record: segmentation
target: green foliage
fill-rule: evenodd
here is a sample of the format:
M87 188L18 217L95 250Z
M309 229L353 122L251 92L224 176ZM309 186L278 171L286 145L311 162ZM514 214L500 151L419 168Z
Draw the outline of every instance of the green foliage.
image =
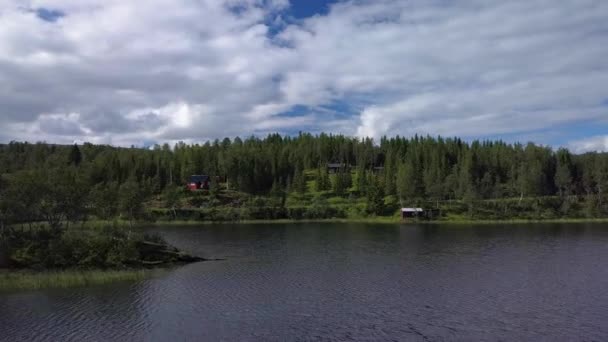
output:
M36 270L67 269L121 269L145 265L144 261L170 262L177 261L172 253L164 253L162 249L174 250L158 235L141 234L110 226L107 226L97 230L69 229L62 231L41 227L37 227L26 230L13 230L4 236L5 244L9 259L9 268L26 268Z
M366 170L362 167L358 167L355 176L355 189L358 193L363 194L367 193L369 181L368 180L369 176L368 175L368 171Z
M332 189L334 193L341 196L345 194L345 193L352 185L352 179L349 170L344 170L346 171L341 171L333 175Z
M176 187L167 187L163 194L165 207L171 210L175 218L177 218L176 211L177 207L180 205L180 201L183 195L184 191L182 188Z
M313 200L312 205L308 209L305 215L307 218L314 219L326 218L332 215L329 211L331 211L331 207L330 207L325 199L321 197L318 197Z
M383 188L380 183L375 183L377 184L372 185L369 190L367 196L367 205L366 209L369 214L376 215L382 215L385 209L384 202L384 193Z
M94 214L100 219L109 220L115 217L118 213L119 203L117 200L119 197L119 184L116 182L110 182L108 183L100 183L95 185L91 190L89 197L91 203L94 210Z
M307 187L306 178L301 169L296 169L293 176L291 186L291 190L298 193L305 193L307 189Z
M315 191L319 192L326 191L331 189L331 182L326 170L320 167L316 170L315 178L316 182L315 183Z
M557 151L556 158L557 162L557 166L554 178L556 188L557 188L560 196L564 196L569 195L571 190L572 184L572 173L573 165L572 165L570 153L566 150L562 148Z
M143 279L153 273L150 270L89 270L67 271L39 272L10 272L4 274L0 273L0 291L25 290L32 290L52 288L67 288L85 286L108 284L120 281L133 281Z
M285 189L284 189L279 181L275 180L273 183L272 187L269 194L272 197L284 198L286 194L285 193Z
M19 171L9 176L7 185L1 195L3 204L5 220L14 222L33 222L42 220L46 222L54 229L60 229L65 222L83 221L86 217L88 194L84 181L73 166L61 169L35 170Z
M82 159L82 156L79 147L75 144L74 144L71 149L70 151L68 163L69 164L77 166L81 163Z
M396 178L395 176L397 172L397 164L398 162L396 156L396 151L392 149L387 151L386 158L384 166L384 193L388 195L396 194Z
M413 203L460 203L465 209L460 215L471 217L485 217L484 201L513 198L522 205L530 198L561 197L561 203L555 208L542 199L531 209L535 216L576 215L601 217L607 214L608 154L596 153L577 155L562 149L554 151L547 147L534 145L508 144L501 141L474 141L468 144L457 138L405 137L384 138L378 141L323 134L316 136L302 133L295 137L273 134L263 138L251 137L219 140L199 145L179 144L156 146L152 149L120 148L87 144L77 146L19 143L0 145L0 228L43 221L59 230L73 222L85 221L90 213L100 219L111 219L119 215L130 221L146 218L146 211L160 209L152 216L176 219L185 216L200 219L242 219L253 217L305 217L321 215L316 208L307 214L305 208L312 207L317 198L339 197L353 199L355 205L327 202L341 215L360 215L359 208L369 215L389 212L397 205ZM212 175L211 190L192 193L180 191L191 174ZM354 166L354 173L342 172L329 177L324 166L331 160ZM267 206L251 205L247 197L267 196L278 199L278 203ZM398 199L380 211L379 193L388 196L396 195ZM215 175L221 175L227 182L216 182ZM511 211L502 207L496 210Z
M397 193L401 200L410 200L416 198L416 189L413 169L412 166L405 163L399 164L397 175Z
M142 217L143 211L143 203L145 194L144 190L141 189L139 183L131 179L121 185L119 191L119 209L122 214L126 216L130 223L134 220Z

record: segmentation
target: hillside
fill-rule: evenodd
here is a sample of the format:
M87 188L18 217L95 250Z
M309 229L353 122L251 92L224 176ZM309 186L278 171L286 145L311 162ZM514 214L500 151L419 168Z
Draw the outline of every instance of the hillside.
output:
M198 145L155 146L151 149L123 148L89 144L69 146L46 144L12 143L0 146L0 219L2 225L41 221L52 225L94 219L109 220L119 217L130 222L142 219L177 219L223 221L227 220L344 218L349 219L380 217L397 220L401 206L418 206L441 210L441 219L540 219L605 217L608 212L608 201L604 192L608 185L608 155L597 153L575 155L564 149L555 150L533 144L510 144L500 141L475 141L468 143L457 138L403 137L383 138L379 142L342 136L301 134L295 137L273 134L265 138L225 139ZM187 180L193 174L210 175L209 190L185 191Z

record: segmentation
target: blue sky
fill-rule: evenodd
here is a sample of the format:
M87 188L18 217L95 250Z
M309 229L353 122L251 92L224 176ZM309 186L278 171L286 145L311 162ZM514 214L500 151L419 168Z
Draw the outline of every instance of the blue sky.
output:
M38 17L39 18L44 21L51 22L55 22L61 18L65 15L62 11L54 9L40 8L36 8L34 11Z
M210 139L273 133L295 134L299 131L336 133L378 139L384 135L435 135L541 143L555 147L566 146L577 152L608 150L608 20L608 2L595 0L430 1L426 0L200 0L149 0L145 2L117 0L0 0L0 126L0 142L23 140L62 143L77 141L121 145L206 141Z
M332 0L294 0L290 2L290 6L287 12L291 15L295 17L300 19L316 15L325 15L329 10L329 6L338 1Z

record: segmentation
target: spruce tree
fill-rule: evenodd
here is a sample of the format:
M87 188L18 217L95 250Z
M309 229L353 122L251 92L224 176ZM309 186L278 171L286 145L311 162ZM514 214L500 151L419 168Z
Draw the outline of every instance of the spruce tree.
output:
M306 191L307 186L305 177L302 171L298 168L296 168L292 181L291 186L291 190L298 193L305 193Z
M319 192L322 191L330 190L331 186L329 178L326 171L323 168L319 167L316 172L316 176L315 191Z
M573 169L570 153L566 150L562 148L558 150L556 155L557 163L554 179L555 185L558 190L559 195L563 197L570 194L570 191L572 187L572 167Z
M355 188L359 193L364 194L367 192L368 184L368 180L367 171L362 167L358 167L356 172L355 183Z
M367 194L367 198L366 209L369 214L376 215L382 215L384 211L384 193L383 188L380 183L376 182L371 184L368 190Z
M77 166L81 164L82 159L82 155L80 150L77 144L74 144L71 149L70 151L69 158L69 164Z

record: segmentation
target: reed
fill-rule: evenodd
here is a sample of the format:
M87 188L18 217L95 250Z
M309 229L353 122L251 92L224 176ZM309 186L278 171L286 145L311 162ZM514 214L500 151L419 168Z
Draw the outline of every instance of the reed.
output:
M36 272L21 271L15 272L6 271L0 273L0 291L27 290L32 290L50 288L65 288L107 284L122 281L134 281L143 279L151 276L154 272L150 270L91 270L89 271L62 271Z

